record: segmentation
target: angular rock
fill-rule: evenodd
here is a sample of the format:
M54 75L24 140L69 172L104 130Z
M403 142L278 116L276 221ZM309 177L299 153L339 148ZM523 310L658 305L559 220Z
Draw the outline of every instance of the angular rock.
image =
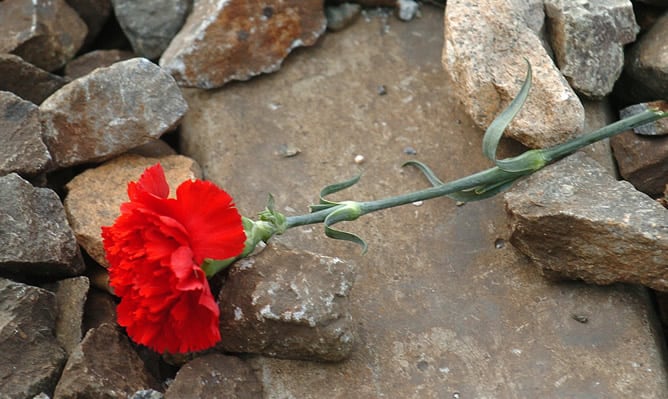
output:
M125 399L139 390L150 388L157 388L158 384L155 380L146 370L144 364L132 347L126 336L114 325L104 324L99 327L88 331L83 340L70 356L55 390L54 399L76 398L81 399L112 398Z
M349 312L348 296L353 284L355 272L353 267L340 259L272 245L256 256L243 259L231 268L227 279L219 295L221 340L217 347L230 352L248 352L283 358L328 361L338 361L349 357L353 344L353 328L352 317Z
M51 159L50 155L41 137L42 127L39 118L39 109L32 103L24 100L10 92L0 91L0 176L13 172L23 175L32 176L45 171Z
M81 276L62 280L54 284L54 289L56 296L56 300L58 311L58 315L56 319L56 336L58 341L68 354L71 354L81 341L83 337L82 332L83 325L84 307L90 287L89 278Z
M116 63L109 67L99 69L66 85L43 102L40 108L45 126L44 138L56 165L62 167L107 159L160 136L176 126L187 110L187 104L173 78L153 63L142 57Z
M67 83L66 79L43 70L27 62L18 56L10 54L4 54L0 53L0 90L11 92L23 98L36 104L41 104L41 102Z
M272 72L279 69L284 58L296 47L313 45L326 28L326 21L321 0L292 1L288 2L273 0L262 2L251 2L244 0L216 1L212 0L196 1L194 7L183 28L176 36L160 59L160 65L172 74L182 86L196 87L208 89L219 87L231 80L246 80L259 74Z
M53 293L43 289L0 278L0 352L2 356L0 363L0 398L29 398L42 392L52 393L68 356L60 346L54 334L56 315L56 301Z
M619 167L619 171L623 178L631 183L638 190L652 196L656 196L662 193L665 186L668 181L668 136L648 136L635 134L632 130L615 136L610 140L614 155Z
M112 0L116 18L133 48L136 54L151 59L156 59L161 55L184 24L187 15L190 10L192 0L146 0L141 2L130 0Z
M165 393L165 399L197 398L222 399L226 398L253 399L263 397L262 387L250 366L238 357L215 354L209 354L197 358L187 363L181 368Z
M86 24L81 20L76 12L63 0L5 0L0 3L0 53L11 53L19 56L31 64L48 71L52 71L61 67L79 50L87 33Z
M85 44L90 44L102 29L104 25L111 13L112 6L110 0L66 0L69 5L74 9L85 23L88 29L87 35L85 39Z
M78 275L83 272L84 266L76 240L68 224L63 206L56 193L47 188L36 188L16 174L12 173L0 178L0 229L3 233L0 237L0 273L36 277L43 279Z
M542 8L533 7L533 2L514 0L507 1L489 0L481 1L456 0L448 2L445 12L445 40L442 61L454 84L456 94L477 126L484 130L516 95L526 74L526 59L531 63L533 70L533 84L526 103L506 131L507 135L530 147L544 147L566 141L582 130L584 118L584 109L578 98L552 61L532 27L542 18L533 14L542 13Z
M653 122L639 126L633 129L634 133L644 135L655 136L664 135L668 135L668 120L664 118ZM624 118L641 113L651 108L661 107L665 107L664 102L658 101L660 102L635 104L620 110L620 118Z
M549 23L550 41L556 57L556 63L574 90L589 98L598 99L610 93L624 66L624 45L634 41L639 30L635 20L632 4L630 0L618 0L592 3L585 0L545 0L545 10Z
M120 214L120 204L128 201L127 192L127 184L131 181L137 181L146 168L159 162L163 167L173 195L179 184L188 179L201 178L201 171L199 167L193 160L183 156L175 155L158 158L148 158L137 155L127 154L110 161L98 167L89 169L72 179L66 186L67 194L64 203L68 218L78 242L93 259L101 265L107 266L101 236L101 226L111 226Z
M568 278L581 279L589 283L608 284L619 282L641 284L662 291L668 290L668 212L652 199L637 191L627 182L618 182L598 164L583 154L578 153L540 171L519 183L505 197L512 233L511 242L540 268L549 272L556 272Z
M95 50L80 56L67 63L64 71L66 76L71 79L79 78L84 76L98 68L110 66L117 62L127 60L135 57L134 53L128 51L112 49L113 50Z

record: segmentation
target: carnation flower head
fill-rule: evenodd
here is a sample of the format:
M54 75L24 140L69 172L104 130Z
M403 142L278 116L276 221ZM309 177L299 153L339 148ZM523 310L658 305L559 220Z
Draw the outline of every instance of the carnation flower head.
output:
M118 322L133 340L158 352L182 353L201 350L211 347L220 340L218 306L212 294L205 274L201 267L205 259L228 259L241 254L246 239L241 218L230 195L209 181L187 180L176 189L176 198L169 198L169 188L161 165L157 164L145 170L138 181L128 183L129 202L121 204L121 214L112 226L102 228L103 243L109 265L110 284L120 301L117 308Z

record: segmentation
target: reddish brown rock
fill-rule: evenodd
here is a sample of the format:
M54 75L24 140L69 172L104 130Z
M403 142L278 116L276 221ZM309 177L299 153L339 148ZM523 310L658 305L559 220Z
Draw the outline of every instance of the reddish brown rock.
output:
M66 79L43 70L27 62L18 56L10 54L0 54L0 90L11 92L23 98L36 104L40 104L53 93L67 83Z
M188 179L201 178L201 172L199 167L192 159L178 155L168 156L160 158L148 158L137 155L124 155L95 168L89 169L72 179L66 186L68 193L64 203L66 213L78 242L95 261L102 265L107 265L102 244L101 231L101 226L111 226L120 213L120 204L128 201L127 192L127 186L128 182L137 180L146 168L159 162L163 167L173 196L176 188L180 183Z
M171 73L181 85L208 89L218 87L231 80L246 80L258 74L272 72L278 70L284 58L296 47L313 45L326 28L326 21L321 0L251 2L243 0L218 1L207 0L196 2L193 9L184 26L165 51L160 60L160 65Z
M5 0L0 3L0 53L10 53L20 56L28 62L40 68L50 71L60 68L79 50L87 33L86 25L72 8L63 0Z
M250 366L238 357L228 356L220 354L209 354L197 358L187 363L181 368L165 393L165 399L199 398L218 399L232 398L243 399L263 398L262 387Z
M63 167L107 159L159 137L176 126L187 110L187 104L173 78L156 65L142 57L116 63L109 67L99 69L66 85L42 103L40 107L45 127L44 138L56 166Z
M127 51L113 49L115 50L96 50L82 55L67 63L64 71L66 76L71 79L75 79L84 76L98 68L110 66L117 62L127 60L135 57L134 53Z
M91 43L102 29L104 25L111 13L111 0L66 0L69 5L73 8L87 25L88 31L85 41L86 44Z
M619 168L620 173L624 179L628 181L640 191L653 196L661 195L668 181L668 136L657 136L637 135L632 130L615 136L610 140L615 158Z

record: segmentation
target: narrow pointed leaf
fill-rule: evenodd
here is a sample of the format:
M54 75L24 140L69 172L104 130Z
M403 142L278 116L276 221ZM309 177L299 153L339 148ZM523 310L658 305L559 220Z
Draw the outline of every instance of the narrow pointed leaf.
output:
M425 164L419 161L414 160L410 160L401 165L402 167L407 166L414 166L418 168L425 176L432 185L433 186L438 186L444 184L429 167Z

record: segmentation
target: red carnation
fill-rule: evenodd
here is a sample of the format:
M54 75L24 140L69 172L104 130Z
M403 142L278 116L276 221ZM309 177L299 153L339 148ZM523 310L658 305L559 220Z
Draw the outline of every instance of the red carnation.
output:
M128 194L130 201L121 205L121 214L112 226L101 228L106 256L109 263L110 285L121 299L117 309L118 323L126 328L128 334L135 342L145 345L158 352L182 353L209 348L220 340L218 321L219 309L210 290L207 279L200 265L207 258L219 260L237 256L243 252L245 237L241 218L230 195L212 183L199 180L183 182L176 190L176 199L168 199L169 189L162 167L157 164L145 170L139 181L128 183Z

